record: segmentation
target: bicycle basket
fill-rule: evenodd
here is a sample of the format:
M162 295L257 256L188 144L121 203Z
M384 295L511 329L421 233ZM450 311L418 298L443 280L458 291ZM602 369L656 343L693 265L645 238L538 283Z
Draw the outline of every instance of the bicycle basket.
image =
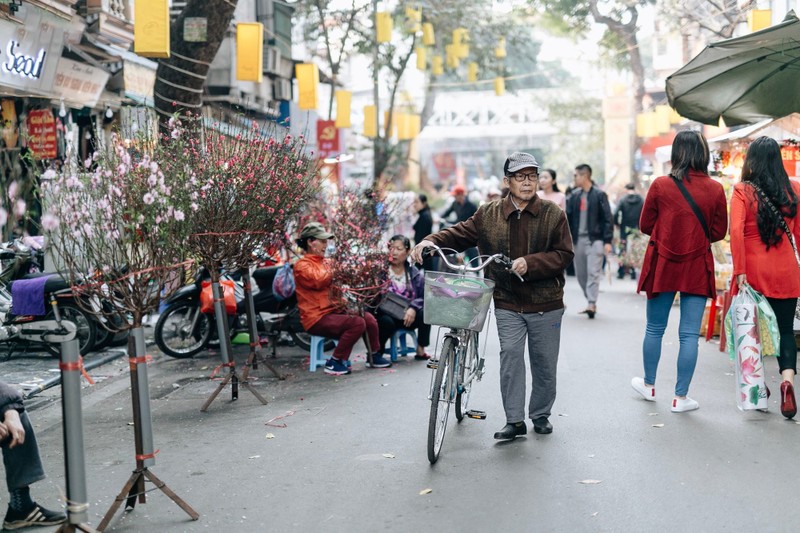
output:
M473 277L466 277L456 274L440 272L425 272L424 304L424 320L425 324L444 326L452 328L465 329L479 332L483 329L491 302L495 283L489 279Z

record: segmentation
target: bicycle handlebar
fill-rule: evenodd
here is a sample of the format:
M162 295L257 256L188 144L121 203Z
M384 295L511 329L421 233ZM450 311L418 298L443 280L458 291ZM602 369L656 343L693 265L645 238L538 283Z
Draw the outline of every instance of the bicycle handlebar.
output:
M508 257L502 254L495 254L490 256L477 266L473 266L457 265L450 262L447 258L443 248L433 245L423 249L422 257L432 256L437 252L447 267L462 272L477 272L481 271L492 262L496 262L518 277L520 281L524 281L521 275L515 271L511 270L512 260Z

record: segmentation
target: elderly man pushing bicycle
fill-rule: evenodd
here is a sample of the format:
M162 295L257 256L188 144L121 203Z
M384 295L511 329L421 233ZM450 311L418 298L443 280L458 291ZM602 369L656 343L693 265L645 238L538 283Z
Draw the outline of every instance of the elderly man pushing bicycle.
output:
M493 438L500 440L510 440L528 433L524 420L526 384L524 354L527 337L531 370L532 388L528 409L535 433L548 434L553 431L549 419L556 394L556 376L562 316L564 311L563 294L565 268L573 259L573 245L566 217L558 205L537 196L539 163L528 153L515 152L508 157L504 166L504 184L509 190L508 197L482 205L470 219L426 237L411 253L412 261L421 262L423 251L432 245L451 248L461 251L477 245L481 254L504 254L513 260L510 272L495 263L486 268L487 277L495 281L494 299L500 346L500 385L507 423ZM512 272L522 275L524 281L520 281Z

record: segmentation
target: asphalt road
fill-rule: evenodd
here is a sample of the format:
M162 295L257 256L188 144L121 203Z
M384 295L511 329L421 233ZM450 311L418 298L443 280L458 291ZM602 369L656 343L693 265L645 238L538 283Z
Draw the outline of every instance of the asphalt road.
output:
M796 531L800 513L795 502L799 424L782 418L774 395L768 413L741 413L735 406L733 368L716 343L701 341L699 363L689 395L701 403L698 411L676 415L668 411L675 379L677 314L669 326L657 385L658 403L643 402L630 387L630 378L640 374L645 301L631 280L604 282L595 321L576 314L584 302L573 277L569 279L559 367L559 391L552 419L554 434L529 436L499 444L491 436L505 423L499 394L496 332L492 321L486 335L488 372L473 390L471 406L489 412L486 421L466 420L458 425L452 415L439 463L429 466L426 455L430 373L423 363L404 359L388 370L369 370L356 361L353 375L336 378L304 369L304 355L296 349L280 349L277 364L290 378L280 382L260 367L255 385L271 402L263 407L244 389L235 403L227 389L205 414L198 410L217 383L206 378L218 361L212 354L185 362L157 356L150 369L155 442L160 450L153 471L202 515L194 523L163 494L150 491L147 503L115 519L112 531L430 531ZM84 391L84 417L91 524L97 525L130 474L134 462L128 381L123 362L98 369L108 379ZM34 485L33 494L44 504L54 504L64 484L59 407L55 403L32 411L50 479ZM778 391L776 362L767 360L770 389Z

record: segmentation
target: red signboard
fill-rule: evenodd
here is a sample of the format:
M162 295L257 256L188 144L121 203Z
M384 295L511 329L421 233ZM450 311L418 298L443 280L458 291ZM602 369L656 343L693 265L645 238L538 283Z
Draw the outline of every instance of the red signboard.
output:
M323 159L340 155L340 142L339 131L335 125L335 120L318 120L317 125L317 147L318 157Z
M53 159L57 157L57 146L56 123L53 113L50 109L28 110L28 147L36 158L41 159Z
M781 153L784 167L789 177L798 177L798 164L800 164L800 149L798 146L791 145L781 147Z

